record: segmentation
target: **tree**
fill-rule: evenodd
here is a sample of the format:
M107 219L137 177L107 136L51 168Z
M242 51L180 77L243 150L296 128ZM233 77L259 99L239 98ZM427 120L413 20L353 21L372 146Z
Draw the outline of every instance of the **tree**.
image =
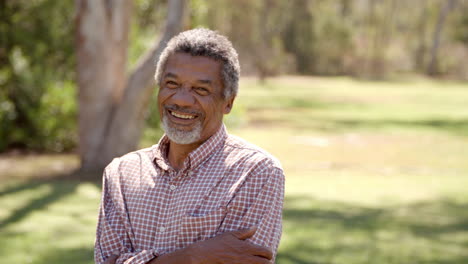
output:
M168 2L168 9L165 29L160 40L140 58L134 70L127 76L126 71L129 26L132 7L132 0L77 0L76 31L77 73L79 112L79 153L81 161L81 171L87 172L94 171L101 171L103 167L115 157L136 149L139 141L144 123L144 114L155 84L153 78L157 60L168 40L181 30L186 3L185 0L172 0Z
M425 1L421 3L420 13L418 16L417 22L415 28L416 34L416 38L417 46L414 53L414 63L417 70L424 69L425 61L425 55L427 51L426 35L428 26L427 25L430 19L429 8L428 2Z
M430 54L430 58L427 70L427 75L434 75L438 73L438 53L442 32L446 19L448 15L456 5L456 0L447 0L440 4L444 6L442 6L439 13L433 37L432 45Z
M316 58L314 52L314 45L316 41L316 36L313 28L317 18L314 15L311 5L317 3L306 0L301 0L299 1L293 1L291 9L292 13L295 15L295 19L290 20L283 34L283 39L286 50L294 55L296 62L297 72L301 74L313 73L316 69Z

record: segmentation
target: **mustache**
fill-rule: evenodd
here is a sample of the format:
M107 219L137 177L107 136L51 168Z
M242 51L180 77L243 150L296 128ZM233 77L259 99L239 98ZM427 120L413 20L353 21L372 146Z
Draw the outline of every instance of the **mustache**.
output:
M200 116L201 114L202 116L202 112L195 110L184 107L181 107L177 105L173 104L171 105L167 105L164 107L166 110L179 112L180 113L196 115Z

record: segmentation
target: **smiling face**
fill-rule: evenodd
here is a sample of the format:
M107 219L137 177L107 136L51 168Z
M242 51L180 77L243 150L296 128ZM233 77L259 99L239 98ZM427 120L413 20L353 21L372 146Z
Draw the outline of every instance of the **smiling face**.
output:
M222 123L223 115L230 112L234 98L223 99L223 85L221 71L222 63L208 57L195 56L185 53L175 53L170 55L162 72L162 76L158 96L158 105L163 128L171 141L180 144L202 143L214 134L218 130Z

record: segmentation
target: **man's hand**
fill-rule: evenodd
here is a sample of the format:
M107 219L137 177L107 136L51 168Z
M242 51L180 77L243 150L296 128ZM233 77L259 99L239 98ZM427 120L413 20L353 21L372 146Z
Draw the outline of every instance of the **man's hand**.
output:
M151 264L164 263L180 263L203 264L219 263L228 264L238 264L242 263L257 264L269 264L274 254L267 248L253 244L245 240L253 236L256 231L256 227L253 228L230 232L225 233L210 239L203 241L197 242L185 248L159 257L150 262Z
M192 253L192 257L195 263L241 263L264 264L269 263L273 256L273 253L267 248L253 244L245 240L253 236L256 231L256 227L232 232L228 232L208 240L193 244Z
M108 258L107 258L103 264L115 264L115 263L119 256L115 254L112 255Z

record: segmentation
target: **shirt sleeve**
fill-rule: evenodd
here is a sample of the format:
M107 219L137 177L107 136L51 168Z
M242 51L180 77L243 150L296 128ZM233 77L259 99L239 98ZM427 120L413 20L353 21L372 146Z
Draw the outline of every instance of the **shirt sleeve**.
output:
M120 189L115 187L119 185L117 179L118 175L112 172L113 161L106 169L103 176L102 195L99 213L94 251L94 255L95 263L101 264L110 256L114 253L118 253L119 257L115 264L144 264L159 255L153 250L144 250L135 252L129 235L130 231L126 222L126 213L123 204L123 198Z
M277 252L282 232L282 213L284 197L284 184L285 178L282 169L275 166L267 166L257 172L252 172L239 189L228 206L228 211L230 211L226 217L223 224L224 226L223 231L229 231L256 226L258 231L248 241L271 249L275 258Z

